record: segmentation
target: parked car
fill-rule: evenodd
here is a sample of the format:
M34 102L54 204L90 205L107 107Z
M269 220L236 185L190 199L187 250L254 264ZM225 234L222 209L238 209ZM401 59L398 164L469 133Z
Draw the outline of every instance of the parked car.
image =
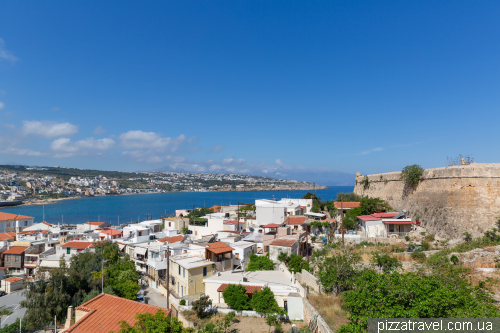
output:
M2 290L0 290L0 297L6 295L6 292Z
M136 297L136 301L143 303L145 303L144 296L145 295L137 295Z
M422 251L421 248L421 246L417 246L411 245L409 246L407 251L409 252L418 251Z

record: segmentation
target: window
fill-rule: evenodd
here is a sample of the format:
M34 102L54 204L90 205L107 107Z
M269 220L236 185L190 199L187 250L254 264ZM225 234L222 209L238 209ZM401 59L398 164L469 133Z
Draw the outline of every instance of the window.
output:
M169 227L171 227L171 222L169 222Z
M6 258L7 261L10 262L10 255L7 255Z
M178 269L178 274L181 275L181 268L179 264Z
M24 226L27 226L28 225L28 221L24 221Z
M239 259L239 253L235 253L235 258L238 259Z
M16 263L19 262L19 256L15 256L15 261Z
M10 222L7 222L7 226L8 228L12 225L11 224Z
M207 274L207 267L203 267L203 276L206 276Z
M185 268L183 268L183 277L185 277Z
M181 288L181 296L183 296L183 291L184 293L183 285Z
M67 250L67 251L68 256L71 252L71 248L68 247Z

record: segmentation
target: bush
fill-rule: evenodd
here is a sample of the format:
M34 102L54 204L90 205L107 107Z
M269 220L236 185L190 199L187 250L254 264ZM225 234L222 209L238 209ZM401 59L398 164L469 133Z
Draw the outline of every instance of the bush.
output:
M433 234L429 234L425 236L424 239L427 242L431 242L435 240L435 235Z
M423 174L424 170L420 165L413 164L415 165L405 166L402 171L400 176L404 183L408 184L409 185L414 185L418 184L419 181Z
M422 251L429 251L430 247L430 244L424 241L423 243L422 241L421 249L422 247Z
M185 299L181 299L179 304L182 306L186 305L186 300Z
M425 253L424 253L420 251L415 251L411 253L411 257L413 260L420 261L425 261L427 257L426 257Z
M407 235L405 235L405 239L406 241L410 241L410 237Z
M207 313L205 312L206 308L210 306L212 304L212 300L208 297L210 296L203 295L192 303L192 308L196 313L197 317L201 319L207 316Z
M269 258L269 253L267 253L266 256L258 256L254 254L250 254L250 261L247 267L248 272L249 271L268 270L274 270L275 266L275 263L270 259Z
M450 258L450 260L454 265L458 264L459 260L459 259L456 255L452 255Z
M237 284L229 284L223 292L222 295L224 299L225 303L235 310L238 311L246 310L250 308L250 300L248 294L246 294L246 290L244 286L240 284L236 285Z
M382 269L384 271L382 272L387 272L395 270L402 267L402 265L398 260L396 257L394 257L387 253L383 252L382 253L378 252L374 252L371 259L371 262Z

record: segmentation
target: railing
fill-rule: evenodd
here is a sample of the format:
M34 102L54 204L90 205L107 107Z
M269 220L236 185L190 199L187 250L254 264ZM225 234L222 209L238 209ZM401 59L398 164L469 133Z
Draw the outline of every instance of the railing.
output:
M408 234L410 232L395 232L397 231L392 232L388 231L387 233L387 237L398 237L402 238Z

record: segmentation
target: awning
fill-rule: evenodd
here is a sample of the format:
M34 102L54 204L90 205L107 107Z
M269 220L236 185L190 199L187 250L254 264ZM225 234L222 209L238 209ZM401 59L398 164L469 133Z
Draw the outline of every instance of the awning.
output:
M135 250L135 254L138 255L145 255L147 251L147 248L140 247L136 247Z
M124 249L126 245L124 244L119 244L118 242L119 250L122 251L124 250L122 249Z

